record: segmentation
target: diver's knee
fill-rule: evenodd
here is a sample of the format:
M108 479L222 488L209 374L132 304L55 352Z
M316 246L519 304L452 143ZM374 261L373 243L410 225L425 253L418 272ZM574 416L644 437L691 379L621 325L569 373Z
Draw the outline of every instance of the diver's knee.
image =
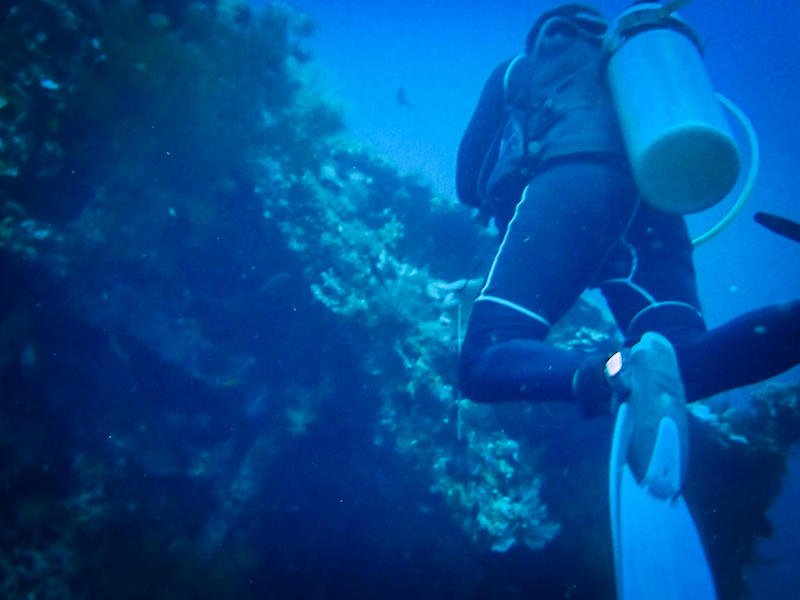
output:
M631 320L627 332L628 344L639 339L648 331L659 333L666 338L674 346L681 345L708 330L702 315L698 309L690 304L682 302L670 301L652 303L637 313Z
M496 400L497 392L492 383L498 362L496 351L512 339L542 340L547 334L549 328L541 322L521 312L500 303L489 301L477 301L473 307L467 331L461 346L458 368L458 386L464 396L478 402L490 402Z

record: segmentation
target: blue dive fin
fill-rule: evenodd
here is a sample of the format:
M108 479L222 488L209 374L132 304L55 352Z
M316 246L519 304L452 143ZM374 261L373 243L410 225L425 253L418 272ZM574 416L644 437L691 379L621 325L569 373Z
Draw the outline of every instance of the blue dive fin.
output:
M680 492L683 480L686 444L680 427L685 427L685 420L675 417L674 403L658 421L648 465L644 476L638 482L629 463L629 449L636 425L631 404L642 400L635 398L637 390L634 384L631 399L620 406L615 423L609 474L612 535L618 600L708 600L716 598L715 587L704 549L692 517ZM661 338L651 339L647 343L669 344ZM660 360L665 356L650 353L646 358ZM678 395L682 404L684 395L681 388Z

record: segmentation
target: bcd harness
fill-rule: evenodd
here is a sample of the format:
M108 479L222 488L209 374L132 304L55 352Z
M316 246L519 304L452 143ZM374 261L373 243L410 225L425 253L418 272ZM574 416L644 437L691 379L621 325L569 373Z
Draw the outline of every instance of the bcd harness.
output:
M496 150L488 154L479 180L484 203L483 210L496 215L508 214L508 203L516 204L524 188L535 173L551 162L567 156L583 155L604 156L614 160L624 160L625 150L604 76L603 36L607 26L599 17L590 19L554 15L543 21L527 52L516 57L507 68L504 79L506 122L496 141Z

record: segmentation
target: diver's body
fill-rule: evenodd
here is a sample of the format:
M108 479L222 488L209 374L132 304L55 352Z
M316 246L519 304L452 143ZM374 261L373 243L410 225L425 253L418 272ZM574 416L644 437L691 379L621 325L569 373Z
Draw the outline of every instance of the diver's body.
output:
M606 357L557 348L543 341L549 330L587 288L600 288L621 330L631 345L647 331L662 333L675 347L689 402L770 377L800 363L800 302L760 309L713 330L706 330L697 293L691 243L683 217L660 212L641 202L628 165L614 110L603 81L600 39L605 26L593 9L572 6L572 13L580 13L577 24L551 10L536 22L528 39L529 64L509 69L510 61L499 66L488 79L458 151L457 190L464 203L481 206L492 214L505 233L481 292L475 303L461 354L459 376L464 395L476 401L527 399L577 400L590 415L608 410L611 394L602 369ZM524 116L523 155L508 150L521 141L508 133L508 122L514 118L514 77L533 77L533 89L519 88L533 97Z

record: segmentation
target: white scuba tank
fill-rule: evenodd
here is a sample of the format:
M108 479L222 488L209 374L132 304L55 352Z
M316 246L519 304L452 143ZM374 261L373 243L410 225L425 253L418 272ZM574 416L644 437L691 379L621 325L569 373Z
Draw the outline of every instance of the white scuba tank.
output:
M606 42L609 58L607 77L636 183L644 199L655 208L666 212L683 214L703 210L722 200L732 189L739 177L740 157L734 137L707 75L697 40L686 24L660 4L654 2L636 4L619 16L611 26Z

